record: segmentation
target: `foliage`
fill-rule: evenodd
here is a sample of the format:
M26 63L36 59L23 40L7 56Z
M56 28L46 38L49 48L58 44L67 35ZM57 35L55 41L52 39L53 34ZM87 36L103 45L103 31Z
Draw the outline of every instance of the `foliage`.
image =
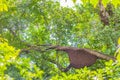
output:
M117 51L116 49L115 55L118 61L120 62L120 38L118 38L118 42Z
M116 80L120 79L120 74L119 73L120 67L120 63L116 61L117 62L99 60L94 65L90 67L86 67L82 69L72 69L68 72L67 73L61 72L58 68L55 63L60 63L62 67L67 67L69 64L69 62L67 54L63 52L57 52L53 50L52 50L45 52L35 51L33 50L29 52L25 53L24 52L20 54L20 50L28 48L29 45L35 45L48 44L65 46L69 46L81 48L88 48L113 56L116 50L117 42L117 40L119 44L119 42L118 38L120 37L120 6L118 5L120 2L119 0L112 0L111 4L113 5L113 10L112 8L113 13L109 18L109 25L105 26L103 24L100 20L100 18L99 13L98 15L99 10L96 6L97 6L98 0L82 0L84 4L75 4L76 5L74 7L70 8L66 7L62 7L57 1L53 0L15 0L11 0L7 2L2 0L1 0L0 5L3 4L1 5L6 5L6 7L2 7L0 6L0 33L2 37L0 37L0 78L4 80L14 79L17 80L31 80L29 79L37 80L41 79L46 80L50 80L48 79L54 80L61 79L66 80L70 79L91 80ZM106 5L108 4L110 0L103 0L103 4L107 7ZM43 49L44 51L45 47L40 47L42 51ZM74 4L76 1L77 0L73 0ZM119 57L118 60L119 62Z
M34 63L30 62L30 59L28 58L23 57L19 58L19 56L18 58L20 50L17 50L13 47L8 45L8 44L7 40L0 37L0 79L2 80L17 79L19 76L19 79L26 79L30 80L35 79L41 79L42 77L43 71L39 70Z
M83 69L77 70L73 73L72 74L68 73L61 73L58 75L52 77L51 80L69 80L67 79L72 80L117 80L115 79L119 80L120 79L119 75L120 76L119 72L120 70L119 69L120 63L113 63L113 61L107 61L109 62L105 62L105 67L101 69L91 70L90 68L84 67Z
M103 5L106 7L108 3L112 3L116 8L120 3L119 0L102 0ZM92 4L93 5L95 6L93 7L96 7L98 3L99 0L80 0L84 3L82 4L86 4L88 2Z
M3 11L8 11L8 6L7 8L6 0L1 0L0 3L0 12Z

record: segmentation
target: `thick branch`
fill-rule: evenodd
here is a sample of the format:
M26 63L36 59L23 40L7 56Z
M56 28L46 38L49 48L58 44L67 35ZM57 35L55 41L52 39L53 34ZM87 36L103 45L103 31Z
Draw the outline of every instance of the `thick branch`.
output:
M28 48L22 49L21 49L20 53L25 52L30 52L32 50L40 52L46 52L46 51L54 49L58 47L59 46L46 45L28 45ZM44 47L49 47L43 50L41 49ZM41 48L41 46L42 46L42 47Z
M56 47L56 50L63 51L67 52L69 54L70 53L74 54L75 53L81 54L82 53L87 52L87 54L91 54L98 57L99 58L107 60L111 60L115 61L116 59L117 58L113 57L110 56L96 51L84 48L80 48L70 47L63 47L60 46ZM77 53L77 51L78 51L78 52Z
M109 18L108 20L109 15L102 3L102 0L99 0L98 7L99 5L100 12L99 13L101 20L104 24L104 25L108 25L109 23Z
M46 45L42 45L40 46L40 45L38 46L31 46L25 49L22 49L21 52L28 52L32 50L34 50L40 52L45 52L49 50L63 51L67 53L69 57L70 63L70 65L66 68L65 69L63 68L62 67L58 62L47 57L47 58L42 57L44 58L44 59L56 65L57 65L58 68L62 71L67 71L72 67L77 68L81 68L85 66L90 66L94 64L98 58L107 60L111 60L116 61L116 58L114 57L112 57L108 55L103 54L99 52L96 52L96 51L84 48L67 47L59 46L50 46L52 45L48 46L47 47L47 48L40 49L42 48L41 46L45 46L46 47Z
M111 60L115 61L117 59L115 57L109 56L108 55L97 52L87 49L82 49L88 52L93 55L95 55L100 58L103 59L107 60Z

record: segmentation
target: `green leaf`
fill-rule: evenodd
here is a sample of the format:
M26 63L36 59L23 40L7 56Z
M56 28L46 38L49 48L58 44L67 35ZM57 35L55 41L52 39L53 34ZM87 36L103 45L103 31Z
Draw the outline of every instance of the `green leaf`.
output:
M118 45L120 45L120 36L118 39Z

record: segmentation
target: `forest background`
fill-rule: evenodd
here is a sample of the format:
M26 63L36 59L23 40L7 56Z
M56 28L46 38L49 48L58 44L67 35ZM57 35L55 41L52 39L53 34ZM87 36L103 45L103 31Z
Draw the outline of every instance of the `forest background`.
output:
M72 0L74 5L73 7L64 7L60 5L59 1L55 0L0 0L0 80L120 80L120 52L119 47L120 41L119 37L120 37L120 0L102 0L102 5L99 3L101 0L81 0L81 4L77 4L76 0ZM47 46L39 46L40 50L33 48L29 51L25 52L21 52L21 50L28 49L32 45L36 46L43 45L53 45L68 46L82 48L87 48L101 52L108 55L114 56L118 59L114 63L112 60L108 61L102 60L98 60L95 64L90 67L85 67L80 69L76 69L72 68L67 72L63 72L58 68L58 64L59 65L65 68L69 65L69 60L68 55L64 52L58 52L54 50L45 51L45 52L39 51L46 49ZM109 15L102 16L107 13ZM107 19L107 23L105 22Z

